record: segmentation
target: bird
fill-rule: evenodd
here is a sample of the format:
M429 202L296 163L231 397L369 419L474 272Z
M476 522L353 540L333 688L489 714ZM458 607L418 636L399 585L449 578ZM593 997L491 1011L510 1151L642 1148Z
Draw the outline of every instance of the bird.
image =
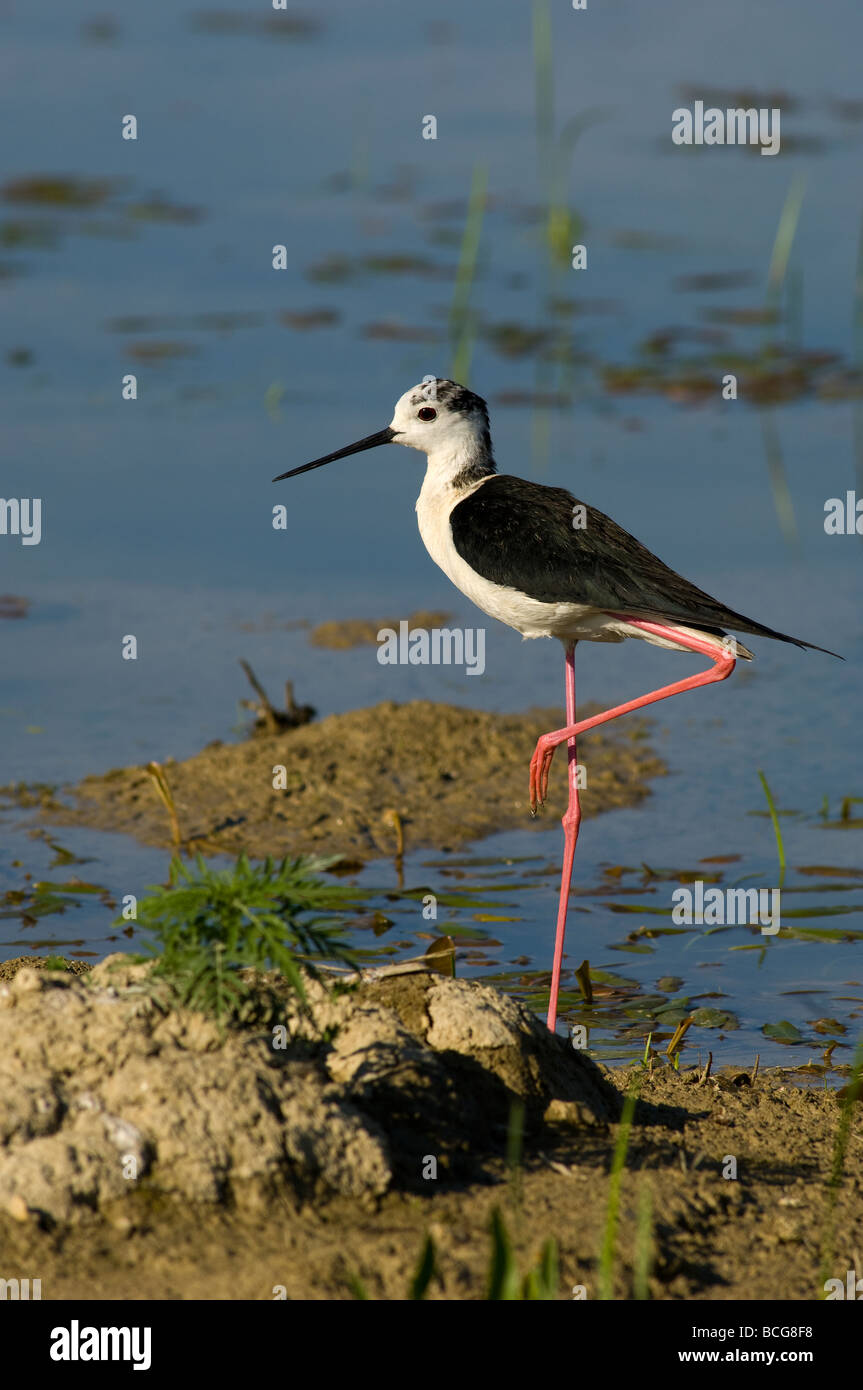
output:
M534 815L546 799L550 766L557 746L568 744L568 805L563 817L564 849L547 1017L549 1031L556 1030L568 904L581 817L578 789L577 738L584 732L660 700L729 678L738 659L753 660L753 653L730 632L772 639L836 656L833 652L770 628L727 607L677 573L607 515L575 498L568 490L499 473L493 456L488 408L484 398L450 379L429 377L400 396L387 428L278 476L275 483L377 447L397 443L427 454L426 472L416 505L419 533L432 560L479 609L529 638L558 638L565 648L565 725L539 737L529 765L529 806ZM635 638L669 650L691 652L709 658L708 668L580 721L576 719L575 652L577 642L619 642Z

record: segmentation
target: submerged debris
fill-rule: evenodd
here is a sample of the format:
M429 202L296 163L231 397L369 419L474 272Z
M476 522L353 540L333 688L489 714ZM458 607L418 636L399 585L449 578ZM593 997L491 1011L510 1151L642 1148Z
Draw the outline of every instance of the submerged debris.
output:
M299 705L295 703L293 682L285 681L285 707L283 711L276 709L271 703L264 689L257 679L249 663L241 659L240 664L258 698L258 703L246 700L241 702L242 706L252 711L255 716L253 734L274 734L286 729L295 728L308 723L315 717L316 711L311 705Z

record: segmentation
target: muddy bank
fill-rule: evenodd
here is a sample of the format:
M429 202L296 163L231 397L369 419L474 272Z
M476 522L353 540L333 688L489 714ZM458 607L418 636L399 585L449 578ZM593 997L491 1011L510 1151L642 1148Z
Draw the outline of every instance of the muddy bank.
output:
M401 705L391 703L327 717L318 723L233 745L212 744L190 759L163 763L185 842L206 853L245 851L254 856L307 852L341 853L362 860L395 853L398 845L397 814L407 847L455 848L495 831L529 825L528 766L538 735L561 725L559 708L503 715L422 701ZM151 845L171 845L169 818L148 774L138 766L90 777L59 795L45 789L16 799L38 807L43 821L125 832ZM635 721L609 736L600 730L587 733L578 752L585 767L584 815L633 804L647 794L647 780L666 770L644 741L644 726ZM540 823L556 824L565 807L565 758L560 752L551 776L550 798ZM284 786L274 784L282 767Z
M459 1300L486 1296L491 1210L503 1210L522 1272L533 1264L548 1236L560 1244L560 1299L579 1286L595 1299L621 1101L635 1073L609 1073L546 1034L537 1020L486 986L431 976L383 981L336 1000L316 999L312 1021L294 1022L293 1043L279 1055L270 1037L245 1028L219 1040L204 1018L153 1010L132 966L110 961L83 978L26 969L0 988L1 1243L5 1278L40 1270L43 1298L237 1298L350 1299L358 1277L371 1298L404 1299L427 1233L435 1239L437 1272L429 1297ZM842 1106L834 1091L788 1087L779 1070L757 1075L733 1071L703 1080L700 1072L654 1068L642 1081L622 1182L614 1296L633 1297L640 1211L649 1210L649 1298L817 1300L826 1274L843 1280L863 1251L863 1105L857 1103L833 1210L827 1194ZM512 1097L525 1106L524 1148L516 1181L503 1160ZM142 1156L139 1178L115 1177L136 1153ZM438 1159L436 1177L422 1177L429 1155ZM74 1192L64 1217L59 1192Z

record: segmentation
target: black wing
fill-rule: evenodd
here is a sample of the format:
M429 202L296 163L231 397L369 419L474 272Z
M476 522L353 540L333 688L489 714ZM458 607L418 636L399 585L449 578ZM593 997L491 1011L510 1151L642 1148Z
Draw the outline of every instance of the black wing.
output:
M786 641L803 648L814 645L775 631L726 607L668 567L635 538L602 512L578 502L568 491L504 475L495 475L454 507L450 518L454 545L459 555L480 575L494 583L520 591L539 601L583 603L604 611L619 612L638 616L653 613L720 636L725 629Z

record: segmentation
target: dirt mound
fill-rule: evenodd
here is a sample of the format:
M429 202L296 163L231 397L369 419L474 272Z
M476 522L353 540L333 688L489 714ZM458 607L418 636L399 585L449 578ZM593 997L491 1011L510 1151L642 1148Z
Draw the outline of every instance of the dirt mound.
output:
M275 1198L341 1197L374 1200L391 1187L422 1190L430 1157L444 1174L477 1177L486 1161L502 1154L513 1100L522 1100L528 1132L541 1128L546 1110L575 1129L599 1128L619 1115L619 1097L596 1066L548 1031L519 1005L487 986L434 975L396 977L335 995L310 982L310 1012L301 1013L292 994L284 997L283 1017L273 1028L224 1030L199 1013L168 1008L148 978L150 968L116 954L84 976L23 966L0 989L0 1209L19 1221L64 1226L101 1213L120 1226L134 1224L135 1202L171 1198L190 1203L224 1203L248 1213L264 1210Z
M529 761L539 734L561 726L563 715L559 709L504 715L421 701L403 705L390 703L325 718L322 722L233 745L212 745L182 763L168 760L162 765L175 802L182 836L204 852L247 852L254 855L336 851L361 860L392 854L398 845L393 810L403 826L407 846L457 847L495 831L530 824L527 800ZM171 842L169 821L148 774L138 766L89 777L68 791L68 801L43 790L36 797L17 792L24 805L39 804L42 820L129 833L150 844L167 847ZM582 807L585 815L635 803L647 794L645 780L666 770L642 740L644 727L636 721L610 735L598 730L585 736L578 750L587 775ZM555 825L565 806L564 758L553 775L544 824ZM285 768L284 786L274 787L275 769Z
M833 1091L789 1087L781 1070L705 1075L703 1068L605 1073L489 987L435 976L392 977L333 998L312 989L312 1016L301 1020L285 998L286 1048L268 1031L236 1030L223 1037L200 1015L164 1011L148 994L142 969L114 956L85 978L23 966L0 990L0 1231L4 1277L26 1279L38 1268L45 1298L176 1299L351 1299L359 1278L371 1298L405 1299L428 1235L434 1240L436 1274L429 1297L454 1300L487 1298L492 1211L503 1208L520 1270L534 1266L549 1236L560 1246L560 1298L598 1297L612 1191L611 1166L623 1096L637 1080L641 1088L617 1202L619 1222L613 1284L615 1298L812 1300L823 1296L825 1278L859 1278L863 1231L863 1118L859 1102L848 1121L843 1162L837 1167L844 1101ZM513 1097L524 1103L525 1139L521 1164L513 1171L503 1157ZM429 1156L436 1158L438 1181L425 1180Z

